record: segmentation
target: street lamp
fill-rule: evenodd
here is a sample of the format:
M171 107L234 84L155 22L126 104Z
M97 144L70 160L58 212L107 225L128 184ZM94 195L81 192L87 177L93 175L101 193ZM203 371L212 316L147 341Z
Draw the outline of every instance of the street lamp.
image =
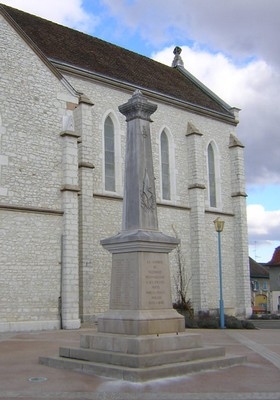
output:
M225 328L224 321L224 304L223 300L222 281L222 270L221 249L221 233L223 230L225 221L220 220L220 216L214 220L215 229L218 234L218 248L219 268L219 275L220 295L220 299L219 303L220 307L220 328L223 329Z

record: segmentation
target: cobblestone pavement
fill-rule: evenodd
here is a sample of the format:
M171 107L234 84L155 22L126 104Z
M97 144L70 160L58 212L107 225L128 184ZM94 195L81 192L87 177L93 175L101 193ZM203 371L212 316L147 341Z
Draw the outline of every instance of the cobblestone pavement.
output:
M245 354L248 360L243 365L221 369L202 372L181 377L153 381L139 384L85 375L70 371L51 368L38 364L38 357L56 355L60 346L78 346L80 334L87 333L90 329L82 329L74 331L52 331L24 333L8 333L0 334L0 400L23 399L41 399L118 400L257 400L280 400L280 331L276 329L240 330L189 330L193 333L201 334L204 345L216 345L225 347L228 354Z

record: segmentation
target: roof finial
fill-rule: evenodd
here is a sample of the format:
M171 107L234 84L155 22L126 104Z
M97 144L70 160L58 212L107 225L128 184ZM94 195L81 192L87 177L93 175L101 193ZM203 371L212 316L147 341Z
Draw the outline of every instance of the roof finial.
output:
M173 54L175 55L174 59L172 63L172 67L175 67L180 66L184 67L184 64L182 59L180 55L182 51L182 49L178 46L177 45L174 49Z

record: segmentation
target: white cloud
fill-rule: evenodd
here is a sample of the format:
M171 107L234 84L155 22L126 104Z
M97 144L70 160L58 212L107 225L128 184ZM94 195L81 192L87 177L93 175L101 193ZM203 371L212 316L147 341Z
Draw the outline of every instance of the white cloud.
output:
M78 30L86 32L98 25L100 21L98 17L85 11L82 6L84 1L80 0L50 0L46 1L30 0L2 0L1 2L14 8L17 8L41 17Z
M120 27L125 26L132 31L136 31L146 41L160 46L176 41L176 45L181 45L188 40L200 42L212 48L241 58L255 56L259 58L268 58L272 61L279 63L280 57L276 38L279 32L280 10L280 0L271 0L267 3L263 0L210 0L175 0L169 1L155 0L136 0L132 1L122 0L103 0L114 17L118 18Z
M259 204L252 204L247 206L247 214L248 228L249 236L261 240L274 240L275 238L280 236L280 210L270 211L265 210L264 206Z

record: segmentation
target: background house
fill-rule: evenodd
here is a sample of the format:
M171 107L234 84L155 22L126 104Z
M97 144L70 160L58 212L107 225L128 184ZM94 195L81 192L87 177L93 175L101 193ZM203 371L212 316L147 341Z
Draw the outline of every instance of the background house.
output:
M100 240L116 234L121 228L126 121L117 108L126 102L136 89L140 89L147 98L158 106L151 129L158 209L159 229L172 236L175 230L181 242L181 253L189 283L187 297L191 299L195 314L201 310L217 311L219 302L219 290L217 236L213 222L218 216L226 222L221 236L225 313L244 316L251 314L250 281L248 259L245 182L243 160L243 146L237 138L238 111L221 100L194 77L184 68L179 49L175 49L173 66L169 67L137 54L98 39L6 6L0 5L0 199L1 242L0 255L0 290L1 294L0 331L34 329L79 328L80 322L92 321L108 308L111 266L111 256L100 246ZM171 278L177 275L178 265L174 251L171 255ZM173 287L173 300L177 292Z
M258 263L251 258L249 258L250 268L251 290L252 307L253 313L261 313L279 314L280 310L280 247L277 247L275 250L271 260L267 263Z
M252 307L253 313L265 313L270 311L270 284L269 269L265 266L258 263L249 256L250 269L251 289Z
M265 267L269 269L269 275L271 299L271 312L274 313L278 313L279 315L280 309L280 247L277 247L275 250L271 260L267 263L266 262Z

